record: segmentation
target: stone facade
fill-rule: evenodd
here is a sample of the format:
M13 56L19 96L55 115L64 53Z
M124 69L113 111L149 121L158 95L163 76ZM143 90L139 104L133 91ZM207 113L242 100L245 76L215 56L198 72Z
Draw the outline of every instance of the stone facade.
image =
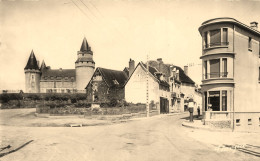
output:
M127 74L123 71L119 71L101 68L98 67L94 73L89 83L86 88L87 96L87 100L91 102L100 102L104 103L105 102L109 102L113 99L118 100L122 100L125 98L125 94L124 85L128 78Z

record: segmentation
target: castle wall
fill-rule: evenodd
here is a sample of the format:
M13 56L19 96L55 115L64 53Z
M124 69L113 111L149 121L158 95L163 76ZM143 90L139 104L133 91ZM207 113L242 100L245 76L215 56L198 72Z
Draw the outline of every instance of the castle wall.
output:
M50 80L41 80L40 85L40 92L43 93L74 93L76 88L76 81L68 81L62 80L58 81Z

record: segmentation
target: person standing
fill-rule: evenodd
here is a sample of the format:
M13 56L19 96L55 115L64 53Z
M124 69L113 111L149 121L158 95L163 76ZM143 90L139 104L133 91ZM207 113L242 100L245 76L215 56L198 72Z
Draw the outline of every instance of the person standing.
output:
M194 102L192 98L190 98L189 101L188 106L190 114L190 122L193 122L193 116L194 106Z

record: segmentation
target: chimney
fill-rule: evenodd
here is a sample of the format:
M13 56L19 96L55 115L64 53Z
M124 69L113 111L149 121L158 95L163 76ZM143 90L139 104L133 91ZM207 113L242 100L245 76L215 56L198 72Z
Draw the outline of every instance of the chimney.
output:
M62 68L59 68L59 71L62 71Z
M163 63L162 58L157 58L157 60L159 63Z
M258 22L254 22L256 21L250 23L250 27L256 30L258 30Z
M184 66L184 71L185 75L189 76L188 75L188 66L186 66L188 65Z
M135 68L135 61L130 58L129 63L129 76L131 76Z
M163 63L162 58L157 58L158 66L158 68L159 72L163 72L161 73L165 72L163 70Z
M179 70L177 70L176 73L176 79L179 80L180 80L179 77Z

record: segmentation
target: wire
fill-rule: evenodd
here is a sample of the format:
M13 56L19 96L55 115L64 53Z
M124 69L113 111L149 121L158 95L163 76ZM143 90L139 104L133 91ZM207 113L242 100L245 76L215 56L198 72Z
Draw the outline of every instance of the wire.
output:
M97 17L86 4L81 0L80 0L83 5L88 9L93 16L97 18Z
M92 23L93 21L81 8L72 0L70 1L84 14Z

